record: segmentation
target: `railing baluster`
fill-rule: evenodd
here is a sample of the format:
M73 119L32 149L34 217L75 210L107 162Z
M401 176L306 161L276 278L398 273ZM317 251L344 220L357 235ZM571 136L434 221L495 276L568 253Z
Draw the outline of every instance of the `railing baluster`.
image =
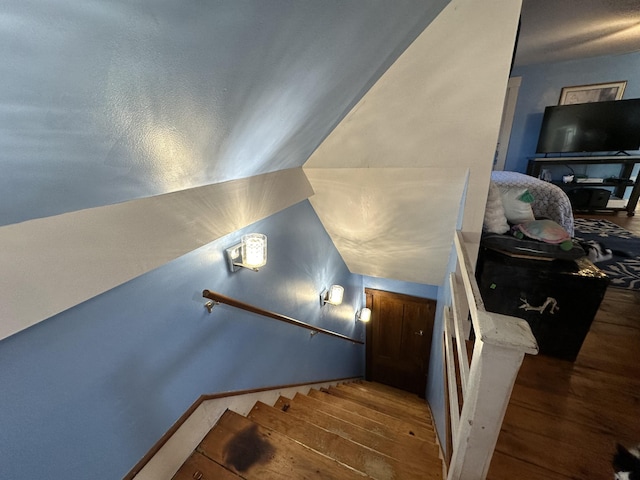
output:
M461 302L464 301L453 273L450 276L450 286L452 294L452 307L454 331L456 338L457 350L462 388L463 396L465 396L468 384L469 372L469 360L467 355L466 344L467 336L463 333L462 322L467 320L462 318L461 309Z
M467 361L462 324L463 301L469 307L476 339L467 380L462 379L463 395L463 406L459 419L451 418L452 430L457 422L453 436L453 447L447 480L482 480L486 477L516 377L525 354L538 354L537 344L526 321L518 318L486 312L466 249L462 233L457 230L454 240L458 262L464 288L460 290L455 275L451 275L449 285L454 313L454 327L450 326L450 309L446 307L444 313L444 330L449 344L454 330L456 335L461 378L467 374L462 373ZM448 370L450 363L449 353L445 353ZM449 386L449 391L458 387Z
M446 366L447 377L449 396L449 410L452 438L453 444L456 444L457 438L460 414L456 377L455 360L454 361L451 322L451 312L449 307L445 307L444 312L444 332L445 344Z

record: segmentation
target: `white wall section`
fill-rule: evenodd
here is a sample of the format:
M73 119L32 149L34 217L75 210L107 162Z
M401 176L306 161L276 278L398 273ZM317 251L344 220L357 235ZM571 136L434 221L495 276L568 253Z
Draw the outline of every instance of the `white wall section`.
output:
M310 200L319 217L351 272L371 276L432 285L442 285L447 263L439 260L448 258L451 247L451 238L441 232L454 231L466 178L465 168L451 167L447 168L370 168L362 169L340 168L307 168L305 172L316 193Z
M182 255L308 198L314 193L302 170L297 168L108 206L94 208L0 227L0 263L3 267L0 283L0 339L4 338L162 265Z
M449 253L443 254L443 241L452 243L459 205L464 201L463 229L469 242L478 243L481 230L491 167L493 162L521 3L510 0L453 0L382 76L317 149L303 166L317 194L312 202L339 250L348 265L362 264L351 245L374 245L369 240L371 233L364 228L360 237L355 238L353 225L365 220L335 215L344 203L349 184L337 177L334 185L325 174L322 183L314 169L407 169L405 178L410 178L412 168L434 168L432 180L420 195L406 195L401 180L394 186L395 177L390 176L387 184L378 180L369 185L377 195L376 208L366 213L369 220L381 212L384 226L388 216L397 216L393 221L394 229L387 230L383 246L403 245L407 238L418 238L428 243L420 247L420 263L434 273L422 274L423 278L442 286ZM386 259L389 250L383 248L369 256L369 267L359 273L402 279ZM335 232L350 232L348 243ZM376 229L380 223L368 221L368 228ZM358 192L361 187L354 182L351 192ZM466 197L459 186L467 182ZM396 205L403 205L401 213Z

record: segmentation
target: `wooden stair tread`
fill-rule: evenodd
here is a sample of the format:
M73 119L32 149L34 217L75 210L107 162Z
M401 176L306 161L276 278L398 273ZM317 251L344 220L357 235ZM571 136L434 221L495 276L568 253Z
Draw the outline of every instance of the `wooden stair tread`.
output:
M383 395L391 397L407 403L410 406L418 408L422 411L429 411L428 407L424 398L420 398L415 394L390 386L376 382L371 382L364 380L347 384L348 385L355 386L368 391L376 391Z
M405 420L414 421L429 425L431 424L431 417L425 412L420 412L416 409L412 409L404 405L400 406L392 400L381 397L352 388L344 386L338 387L331 387L327 390L330 394L356 401L369 407Z
M172 480L193 480L197 478L205 479L228 480L236 480L241 477L232 472L198 452L193 452L190 456L172 478Z
M425 440L433 441L434 437L434 430L432 425L423 424L419 422L404 420L368 407L352 400L332 395L328 393L317 390L309 390L308 397L321 401L342 409L348 412L354 413L387 426L395 432L400 434L409 435Z
M362 395L366 398L375 398L387 403L391 403L396 407L400 407L404 410L407 410L421 419L424 419L427 423L431 423L431 410L424 399L417 396L417 395L378 383L361 381L337 386L338 390L344 390Z
M307 421L319 426L324 429L340 435L349 440L359 443L379 452L384 452L388 455L394 458L401 459L396 453L406 451L401 444L383 436L376 434L354 424L330 415L325 412L317 410L301 404L285 397L281 397L275 402L274 407L288 414Z
M246 417L229 410L225 411L194 451L171 480L213 479L230 480L237 478L270 480L278 478L311 479L439 480L443 479L443 467L429 408L418 397L384 385L368 382L358 383L337 389L332 386L327 392L311 389L308 395L297 393L292 400L281 396L272 407L258 400Z
M425 443L435 446L433 440L429 441L404 433L399 433L385 424L357 414L305 395L297 394L293 400L298 403L325 413L361 427L369 431L409 446Z
M424 399L421 399L416 395L406 392L381 384L375 383L371 385L354 382L338 385L334 388L376 397L394 403L394 405L401 405L405 408L417 414L423 414L429 410Z
M388 400L392 400L395 405L400 404L404 406L415 414L430 416L430 411L424 398L420 398L415 394L408 392L389 386L375 382L354 382L340 385L340 387L346 387L382 398Z
M415 464L426 467L434 463L440 464L437 449L433 445L423 441L418 441L410 443L397 441L378 434L324 412L287 398L281 396L273 407L282 410L286 413L319 426L324 429L337 434L347 439L373 449L406 464Z
M247 479L271 479L280 478L359 479L368 478L365 474L356 471L332 459L310 449L280 433L261 426L228 409L201 442L198 451L210 459Z
M369 448L308 422L296 418L276 408L267 405L258 401L249 414L248 418L263 426L279 432L317 451L357 470L362 472L377 480L406 479L424 478L429 479L441 479L438 469L425 471L412 464L403 463Z

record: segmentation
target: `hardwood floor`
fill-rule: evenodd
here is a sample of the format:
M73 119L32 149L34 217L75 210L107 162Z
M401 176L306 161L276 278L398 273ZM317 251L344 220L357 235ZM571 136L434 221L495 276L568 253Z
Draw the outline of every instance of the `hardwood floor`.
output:
M640 443L640 365L638 354L640 350L640 293L609 287L578 357L574 363L541 356L527 356L517 379L489 472L488 478L493 480L506 479L558 480L575 479L613 479L611 460L617 442L630 447ZM604 218L640 235L640 216L628 217L623 211L616 214L594 215L575 215L584 218Z

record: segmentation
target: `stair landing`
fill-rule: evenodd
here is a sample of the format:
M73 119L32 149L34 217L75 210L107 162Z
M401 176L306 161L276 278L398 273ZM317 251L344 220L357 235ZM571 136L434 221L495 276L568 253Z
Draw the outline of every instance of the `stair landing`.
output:
M258 401L246 417L227 410L175 475L173 480L244 479L368 479L390 480L409 479L442 480L442 463L439 457L430 411L425 402L414 395L377 383L361 381L337 386L324 390L310 390L307 395L297 394L292 399L280 397L272 407Z

